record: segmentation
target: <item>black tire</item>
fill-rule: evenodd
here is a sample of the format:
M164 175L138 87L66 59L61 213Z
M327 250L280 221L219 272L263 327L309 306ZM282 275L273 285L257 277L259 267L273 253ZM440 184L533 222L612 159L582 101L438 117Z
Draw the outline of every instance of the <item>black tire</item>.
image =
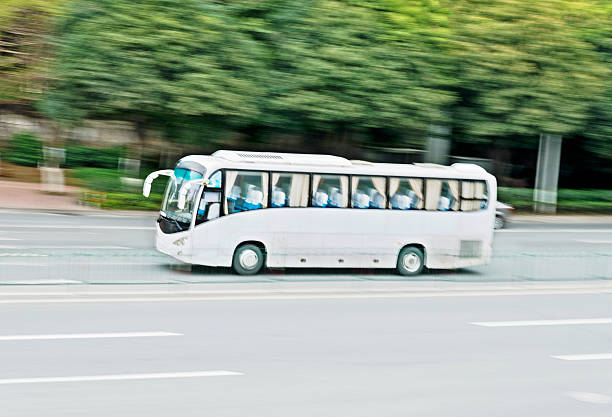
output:
M400 275L407 276L414 276L418 275L423 271L425 262L424 261L424 255L422 250L416 247L406 247L401 250L398 256L397 265L397 270Z
M237 248L233 256L232 267L235 272L239 275L254 275L260 272L265 263L265 256L263 251L257 246L253 244L246 244Z
M494 227L495 230L503 229L505 226L505 219L501 216L497 215L495 218Z

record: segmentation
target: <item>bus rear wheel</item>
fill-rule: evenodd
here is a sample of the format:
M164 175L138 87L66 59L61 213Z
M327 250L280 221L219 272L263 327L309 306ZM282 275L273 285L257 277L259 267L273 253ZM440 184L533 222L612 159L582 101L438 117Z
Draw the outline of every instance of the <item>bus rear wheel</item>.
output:
M237 248L233 257L232 267L235 272L240 275L254 275L261 271L264 265L264 254L261 248L253 244L246 244Z
M422 250L416 247L407 247L402 249L399 254L397 264L397 269L398 273L404 276L412 276L419 275L423 271L424 267L424 255Z

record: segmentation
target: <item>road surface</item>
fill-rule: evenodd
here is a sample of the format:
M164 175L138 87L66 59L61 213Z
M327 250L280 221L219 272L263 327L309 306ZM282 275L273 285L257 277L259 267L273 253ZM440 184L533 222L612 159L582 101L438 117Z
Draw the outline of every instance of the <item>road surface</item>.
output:
M0 402L2 416L21 417L134 417L200 416L231 417L338 417L471 416L606 417L612 414L612 284L592 281L579 283L511 283L475 284L404 282L276 283L211 285L3 287L0 297Z
M248 278L234 276L228 269L190 268L180 265L172 259L153 250L155 217L95 216L75 216L9 212L4 211L0 220L0 284L43 283L197 283L251 281L270 282L282 281L405 280L392 271L326 270L304 270L270 271L266 274ZM459 271L433 271L412 280L493 281L602 279L612 278L612 224L583 224L574 222L565 224L539 224L515 222L509 228L495 233L494 256L491 264L485 267L471 268Z

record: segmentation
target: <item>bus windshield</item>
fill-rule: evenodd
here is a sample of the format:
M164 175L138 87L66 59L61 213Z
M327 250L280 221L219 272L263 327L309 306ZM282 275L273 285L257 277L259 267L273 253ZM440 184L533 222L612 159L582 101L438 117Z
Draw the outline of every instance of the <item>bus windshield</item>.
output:
M192 215L195 203L194 195L198 192L199 187L194 186L190 187L186 196L186 203L183 209L178 209L179 192L183 185L192 180L200 179L204 176L198 172L183 168L176 168L174 171L174 178L168 182L164 199L162 206L162 210L167 218L178 222L187 224L191 223Z

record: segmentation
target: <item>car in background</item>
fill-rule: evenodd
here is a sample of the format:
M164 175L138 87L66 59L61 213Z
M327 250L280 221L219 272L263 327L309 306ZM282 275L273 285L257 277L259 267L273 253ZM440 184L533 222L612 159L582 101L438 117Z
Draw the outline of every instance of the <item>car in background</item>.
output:
M510 205L497 201L496 204L496 212L495 216L494 229L501 229L505 227L514 208Z

